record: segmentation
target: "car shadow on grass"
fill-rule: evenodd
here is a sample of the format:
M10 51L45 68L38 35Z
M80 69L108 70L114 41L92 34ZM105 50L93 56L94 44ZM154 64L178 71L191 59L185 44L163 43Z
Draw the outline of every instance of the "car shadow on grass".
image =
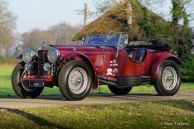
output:
M186 100L170 100L166 101L162 101L162 103L160 102L154 102L160 104L167 106L171 106L172 107L181 109L192 112L194 113L194 102Z
M41 127L44 126L42 127L46 126L45 127L53 128L64 129L68 129L62 126L60 126L46 120L45 119L30 113L25 112L21 110L15 109L4 108L0 108L0 110L6 110L8 112L16 114L21 116L29 120L30 121L31 121L35 123L39 126Z

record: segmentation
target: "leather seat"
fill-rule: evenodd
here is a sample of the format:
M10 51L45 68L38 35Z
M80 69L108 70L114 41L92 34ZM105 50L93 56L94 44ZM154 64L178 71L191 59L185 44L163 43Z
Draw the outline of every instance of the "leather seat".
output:
M134 57L135 61L140 62L144 61L146 53L146 50L142 48L138 48L136 51L134 56L136 57Z
M137 48L135 49L131 50L133 51L128 52L129 58L130 58L134 61L138 63L143 62L145 58L146 54L146 49L142 48Z

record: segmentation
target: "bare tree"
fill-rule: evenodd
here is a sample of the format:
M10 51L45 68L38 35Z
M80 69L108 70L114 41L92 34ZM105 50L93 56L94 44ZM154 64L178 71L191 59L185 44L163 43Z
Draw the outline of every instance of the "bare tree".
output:
M8 3L4 2L6 1L0 0L0 47L1 49L5 49L6 51L6 55L8 55L8 51L7 53L9 46L10 48L10 45L14 43L14 36L13 31L15 27L15 24L16 18L13 14L13 13L9 11L7 7Z
M80 32L81 27L72 26L65 23L62 23L55 25L51 27L47 30L43 31L38 29L35 29L29 32L22 34L22 40L24 44L23 46L24 48L31 47L36 48L40 47L42 41L44 41L50 44L72 44L72 38L79 30Z
M72 38L79 30L80 32L81 27L69 25L65 23L60 23L60 24L53 26L48 29L48 31L54 35L55 35L55 40L57 44L71 44L72 42Z
M95 0L95 6L97 11L96 14L102 14L102 13L107 11L108 10L113 7L120 2L122 1L120 0Z

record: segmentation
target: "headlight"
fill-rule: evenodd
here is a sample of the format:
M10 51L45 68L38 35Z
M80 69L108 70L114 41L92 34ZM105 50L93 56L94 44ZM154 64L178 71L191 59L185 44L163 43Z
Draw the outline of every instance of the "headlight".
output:
M57 49L53 48L49 50L47 56L48 59L50 63L56 63L57 60L60 55L60 53Z
M35 56L36 56L36 52L34 50L30 49L25 49L23 52L23 61L26 63L30 63Z
M43 68L45 72L49 71L49 70L51 67L52 66L48 63L45 63L43 66Z

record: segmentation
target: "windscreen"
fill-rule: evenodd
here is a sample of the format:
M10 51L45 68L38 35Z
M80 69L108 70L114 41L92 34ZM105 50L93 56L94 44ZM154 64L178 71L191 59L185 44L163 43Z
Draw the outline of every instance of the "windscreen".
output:
M101 45L114 46L123 45L128 43L128 35L114 34L99 34L97 35L90 35L86 37L84 44L86 45L90 45L101 46Z

